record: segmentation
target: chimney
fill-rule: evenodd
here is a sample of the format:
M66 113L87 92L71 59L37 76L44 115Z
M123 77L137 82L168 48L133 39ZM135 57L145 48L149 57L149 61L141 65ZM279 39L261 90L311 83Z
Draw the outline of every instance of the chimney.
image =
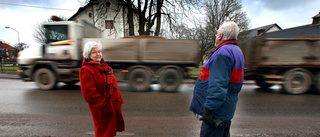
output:
M315 25L320 24L320 11L316 16L312 17L313 20L312 25Z
M52 21L63 21L65 20L61 18L53 15L51 18Z
M257 35L261 35L265 32L265 28L261 28L257 31Z

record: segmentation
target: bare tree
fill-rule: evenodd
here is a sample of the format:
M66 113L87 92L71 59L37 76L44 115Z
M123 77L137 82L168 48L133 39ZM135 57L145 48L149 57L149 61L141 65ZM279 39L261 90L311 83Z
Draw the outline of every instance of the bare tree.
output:
M143 0L138 0L137 4L132 6L137 9L139 18L139 34L142 35L149 35L150 32L154 30L154 35L158 37L161 33L163 35L165 31L171 33L169 32L174 32L175 29L181 27L181 24L183 24L185 18L191 18L190 14L191 12L193 8L194 4L202 0Z
M127 1L127 5L126 5L128 8L128 14L127 15L129 27L129 36L135 35L134 34L134 22L133 13L133 9L132 5L133 5L131 0L125 0Z
M250 20L248 18L246 14L242 9L241 1L239 0L206 0L204 4L206 8L205 8L207 12L206 13L207 20L206 25L205 27L198 29L202 31L200 36L201 41L202 43L201 54L204 55L204 58L208 58L211 54L205 54L213 50L215 47L214 42L215 44L215 39L217 32L218 29L223 22L228 21L233 21L237 23L240 29L240 31L244 31L248 29L249 24Z
M137 26L139 35L148 35L154 31L154 36L159 36L161 31L164 26L171 32L177 24L181 24L178 22L183 20L181 19L188 17L185 11L191 11L191 7L196 3L201 0L85 0L84 4L91 4L92 8L92 21L94 25L101 27L103 22L98 20L109 18L113 18L115 24L119 18L121 10L126 13L126 21L124 25L129 25L129 35L133 35ZM116 33L118 28L114 27L116 28L110 29L110 33ZM112 7L110 7L112 1L117 5ZM137 21L136 18L133 17L137 17Z
M42 44L40 45L44 45L46 43L45 30L43 26L43 24L47 22L51 22L50 18L49 20L48 18L47 20L37 24L34 26L35 32L33 35L37 43Z
M142 0L138 0L136 6L133 2L133 8L131 9L136 9L138 12L138 17L139 17L138 21L139 27L138 31L140 35L149 35L151 31L151 30L155 23L157 24L156 26L156 30L155 35L158 36L160 32L161 20L161 9L163 6L163 4L164 0Z
M189 27L191 23L183 23L175 25L171 28L172 32L170 36L166 36L166 37L182 39L198 39L201 44L201 55L205 61L210 55L210 51L215 50L215 44L214 46L216 34L218 29L223 22L228 21L234 21L239 25L240 31L248 30L249 23L250 21L245 13L242 9L241 0L203 0L199 1L195 0L182 0L182 3L190 3L183 5L185 6L179 10L189 11L187 12L183 12L183 17L188 16L187 20L188 19L192 21L193 27ZM238 36L238 40L241 41L242 36ZM190 15L197 16L190 19ZM168 34L167 30L164 30L164 33Z

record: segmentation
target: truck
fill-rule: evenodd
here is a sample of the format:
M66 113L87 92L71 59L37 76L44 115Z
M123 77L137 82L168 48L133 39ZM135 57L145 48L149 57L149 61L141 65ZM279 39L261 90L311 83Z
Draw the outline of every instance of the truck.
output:
M253 40L241 43L239 45L243 52L245 59L245 67L244 74L245 80L254 80L259 87L264 88L268 88L274 85L281 85L283 90L287 93L292 94L303 94L309 91L315 91L320 94L320 38L310 38L306 37L304 38L260 38Z
M83 58L82 54L84 44L89 41L99 41L102 45L102 53L103 57L109 66L111 66L118 81L128 82L132 90L137 91L147 91L151 83L159 83L162 91L169 92L175 92L184 78L189 78L188 68L198 66L200 61L200 46L198 40L165 39L160 37L154 37L142 36L113 39L101 38L101 31L86 21L81 20L77 22L73 21L65 21L49 22L44 24L47 42L38 48L30 48L20 52L17 59L20 70L20 75L23 81L34 81L39 88L43 90L50 90L55 88L58 82L62 82L69 85L76 84L79 80L79 72Z

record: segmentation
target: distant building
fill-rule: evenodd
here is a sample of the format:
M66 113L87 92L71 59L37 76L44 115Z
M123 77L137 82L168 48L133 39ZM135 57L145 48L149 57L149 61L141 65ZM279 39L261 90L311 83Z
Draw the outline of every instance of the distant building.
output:
M253 39L262 37L265 38L296 38L301 37L299 38L308 37L315 37L320 38L320 11L318 14L311 18L313 19L311 24L304 25L296 27L286 29L282 29L279 27L280 29L276 31L267 31L267 29L263 32L262 29L260 34L259 31L261 31L256 29L250 30L249 31L251 32L246 35L250 38L247 40L251 40ZM258 27L260 28L268 28L265 26L263 27ZM253 33L256 33L256 36L254 36L255 34ZM277 24L276 26L278 26Z
M240 41L245 41L253 39L255 39L255 38L260 36L266 33L268 33L281 30L283 29L275 23L276 24L272 24L260 27L246 31L240 33L239 36Z
M2 58L2 61L6 62L7 61L12 61L16 60L17 50L13 47L5 43L2 43L0 40L0 58Z
M312 17L313 20L311 24L309 24L301 26L295 27L274 32L266 33L262 35L261 36L261 37L270 38L289 38L306 37L319 37L320 39L320 11L316 16Z
M129 36L129 26L127 16L128 11L126 5L125 0L90 0L90 2L86 5L84 7L80 7L78 11L71 17L67 20L72 21L85 20L93 24L98 28L102 29L102 37L105 38L119 38ZM138 36L138 16L135 11L134 14L134 26L135 26L134 30L135 30L134 34ZM99 13L98 9L103 9L101 8L105 9L105 14L106 15L97 17L98 13ZM100 19L97 21L95 20Z

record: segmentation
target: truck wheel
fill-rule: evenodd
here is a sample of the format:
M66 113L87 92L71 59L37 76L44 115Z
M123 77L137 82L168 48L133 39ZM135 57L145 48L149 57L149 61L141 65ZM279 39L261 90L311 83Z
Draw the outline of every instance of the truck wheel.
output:
M175 92L180 85L182 81L182 78L179 73L176 69L167 69L163 71L160 75L160 77L159 82L161 86L161 90L167 92Z
M45 68L42 68L38 70L35 73L35 81L38 87L43 90L49 90L54 89L57 83L57 80L54 73L50 70Z
M307 92L310 88L312 83L312 79L309 73L308 73L302 69L292 69L285 73L284 79L285 79L283 87L286 92L290 94L303 94Z
M135 91L144 91L148 90L149 86L151 82L151 76L149 72L147 70L138 68L139 69L135 69L130 73L129 78L129 83L131 88Z
M275 84L265 83L265 79L261 76L258 76L256 80L255 81L258 86L263 89L267 89Z

